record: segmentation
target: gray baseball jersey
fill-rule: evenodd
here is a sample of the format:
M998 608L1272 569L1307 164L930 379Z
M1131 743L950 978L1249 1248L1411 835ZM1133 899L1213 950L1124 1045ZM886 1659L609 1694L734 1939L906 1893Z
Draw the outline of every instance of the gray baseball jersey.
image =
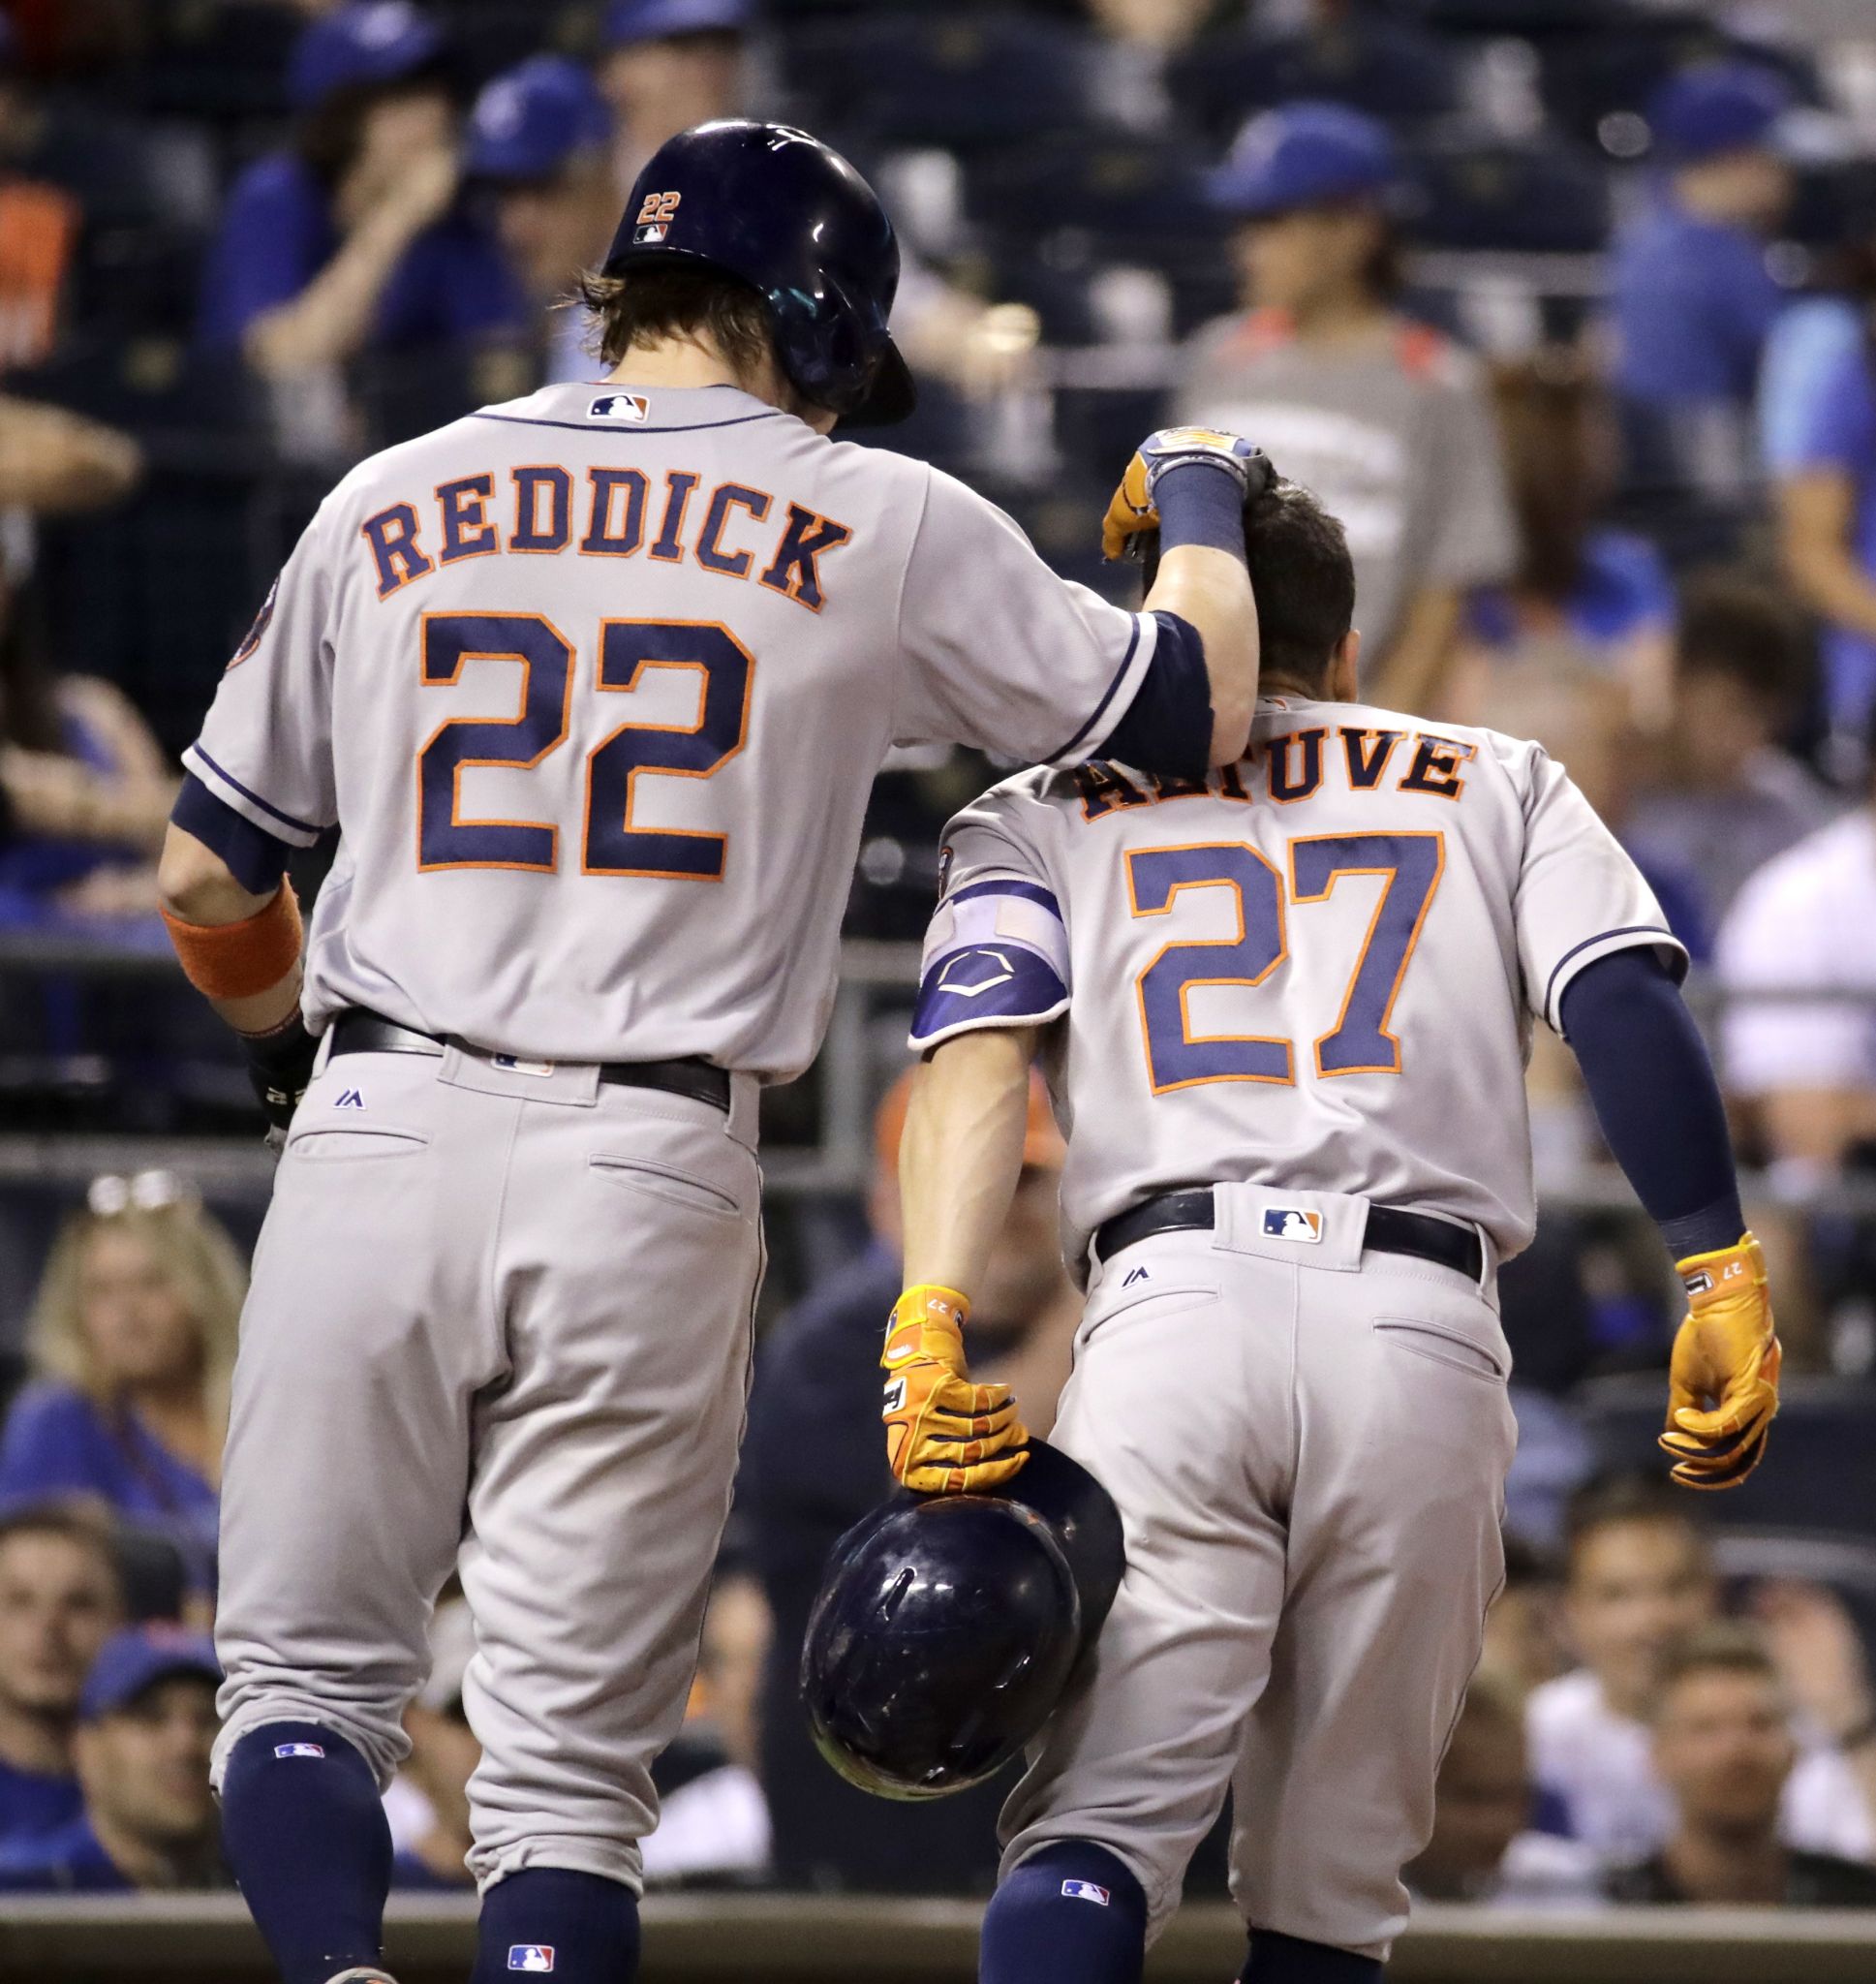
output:
M833 996L839 925L872 778L891 743L962 742L1051 763L1089 755L1124 712L1153 654L1155 624L1055 578L1008 518L950 478L908 458L818 437L804 422L729 388L648 391L564 384L482 412L364 462L323 504L222 684L187 769L266 833L302 845L338 823L342 847L309 931L306 1012L316 1030L347 1006L527 1057L588 1062L695 1056L776 1079L797 1073L814 1056Z
M1647 944L1681 970L1686 956L1634 863L1543 748L1478 728L1436 726L1369 706L1268 698L1259 705L1248 760L1186 788L1106 763L1011 778L955 818L947 831L947 888L929 932L912 1044L923 1049L971 1028L1055 1020L1044 1054L1069 1148L1061 1194L1070 1258L1080 1259L1092 1229L1130 1204L1171 1187L1228 1181L1320 1189L1478 1223L1502 1260L1528 1244L1535 1219L1523 1070L1534 1017L1557 1027L1560 997L1576 972L1610 950Z

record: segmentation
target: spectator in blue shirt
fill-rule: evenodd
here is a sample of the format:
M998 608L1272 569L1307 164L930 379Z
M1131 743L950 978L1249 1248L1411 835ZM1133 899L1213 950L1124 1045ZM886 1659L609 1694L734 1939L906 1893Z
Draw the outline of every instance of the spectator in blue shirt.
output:
M1806 379L1781 398L1775 451L1768 463L1775 480L1785 571L1795 587L1825 623L1823 648L1826 704L1841 771L1854 771L1858 744L1876 706L1876 297L1865 296L1857 305L1848 335L1820 341Z
M582 271L600 263L619 217L619 201L611 166L612 116L589 71L569 59L542 54L524 62L486 84L471 112L466 147L465 171L494 192L499 236L516 278L525 288L541 343L541 378L550 383L596 381L605 370L585 345L586 312L567 307Z
M1612 300L1616 339L1615 383L1623 407L1635 474L1704 486L1712 493L1736 493L1746 474L1746 415L1756 388L1761 354L1784 296L1766 264L1766 241L1790 202L1791 172L1774 146L1775 127L1789 101L1781 81L1762 70L1741 63L1712 63L1682 72L1664 84L1649 106L1649 121L1665 171L1655 197L1619 230L1614 246Z
M279 380L340 364L364 349L423 347L507 332L520 323L521 300L495 240L460 205L456 118L440 28L407 0L356 0L313 22L302 34L292 60L288 90L299 123L292 146L260 159L235 184L207 263L199 322L199 341L208 352L239 352L261 375Z
M72 1734L82 1685L104 1642L123 1624L124 1596L116 1560L103 1529L76 1513L46 1507L0 1517L0 1852L55 1831L80 1816L81 1799L71 1757Z
M228 1235L199 1202L168 1173L95 1180L85 1208L68 1220L53 1248L39 1292L32 1346L43 1378L17 1398L0 1443L0 1505L56 1498L95 1499L123 1520L161 1531L183 1551L196 1589L211 1589L222 1442L245 1272Z
M116 1893L217 1888L231 1884L221 1857L218 1813L209 1779L210 1754L217 1728L215 1699L222 1673L207 1638L172 1628L146 1627L123 1631L106 1643L83 1689L73 1751L84 1805L79 1816L47 1837L0 1851L0 1893Z

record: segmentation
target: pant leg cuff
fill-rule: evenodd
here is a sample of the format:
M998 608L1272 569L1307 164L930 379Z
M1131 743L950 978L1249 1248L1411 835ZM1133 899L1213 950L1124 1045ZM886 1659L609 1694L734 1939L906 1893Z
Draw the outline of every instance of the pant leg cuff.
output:
M640 1897L645 1886L639 1845L587 1838L533 1837L510 1846L489 1850L472 1848L468 1863L480 1893L525 1869L551 1868L582 1873L616 1881Z

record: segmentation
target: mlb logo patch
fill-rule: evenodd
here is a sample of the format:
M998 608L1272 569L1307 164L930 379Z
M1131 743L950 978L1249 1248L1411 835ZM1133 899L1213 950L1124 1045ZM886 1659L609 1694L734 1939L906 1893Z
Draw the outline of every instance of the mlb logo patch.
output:
M550 1061L524 1059L510 1055L496 1053L489 1056L491 1067L497 1070L536 1077L548 1077L554 1073L556 1064Z
M1065 1879L1061 1885L1061 1894L1065 1897L1089 1901L1104 1906L1110 1905L1110 1890L1091 1881L1079 1879Z
M512 1945L508 1950L507 1967L509 1970L530 1973L547 1973L553 1971L555 1965L555 1951L552 1945Z
M1322 1237L1323 1224L1320 1212L1296 1208L1268 1208L1263 1215L1263 1232L1265 1236L1301 1244L1319 1244Z
M668 233L668 226L661 224L652 224L634 229L633 239L635 244L657 244L664 241Z
M590 403L588 417L632 423L643 423L649 417L649 402L646 396L634 393L618 393L599 396Z
M274 1746L273 1753L276 1758L322 1758L325 1755L323 1747L315 1743L297 1742Z

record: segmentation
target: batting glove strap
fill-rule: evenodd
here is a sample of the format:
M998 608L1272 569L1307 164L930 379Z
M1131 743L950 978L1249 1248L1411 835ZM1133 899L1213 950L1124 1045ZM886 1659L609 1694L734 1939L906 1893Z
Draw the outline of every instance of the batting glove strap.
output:
M1675 1460L1674 1478L1685 1486L1703 1489L1728 1488L1745 1479L1764 1457L1770 1422L1777 1412L1782 1351L1776 1336L1761 1248L1749 1230L1732 1247L1692 1256L1676 1263L1688 1302L1688 1313L1677 1331L1671 1364L1669 1410L1660 1444Z
M895 1305L880 1361L886 1374L882 1410L890 1470L901 1484L923 1493L980 1492L1010 1478L1025 1463L1028 1435L1007 1386L974 1384L969 1380L962 1336L969 1302L957 1291L932 1284L909 1287Z

